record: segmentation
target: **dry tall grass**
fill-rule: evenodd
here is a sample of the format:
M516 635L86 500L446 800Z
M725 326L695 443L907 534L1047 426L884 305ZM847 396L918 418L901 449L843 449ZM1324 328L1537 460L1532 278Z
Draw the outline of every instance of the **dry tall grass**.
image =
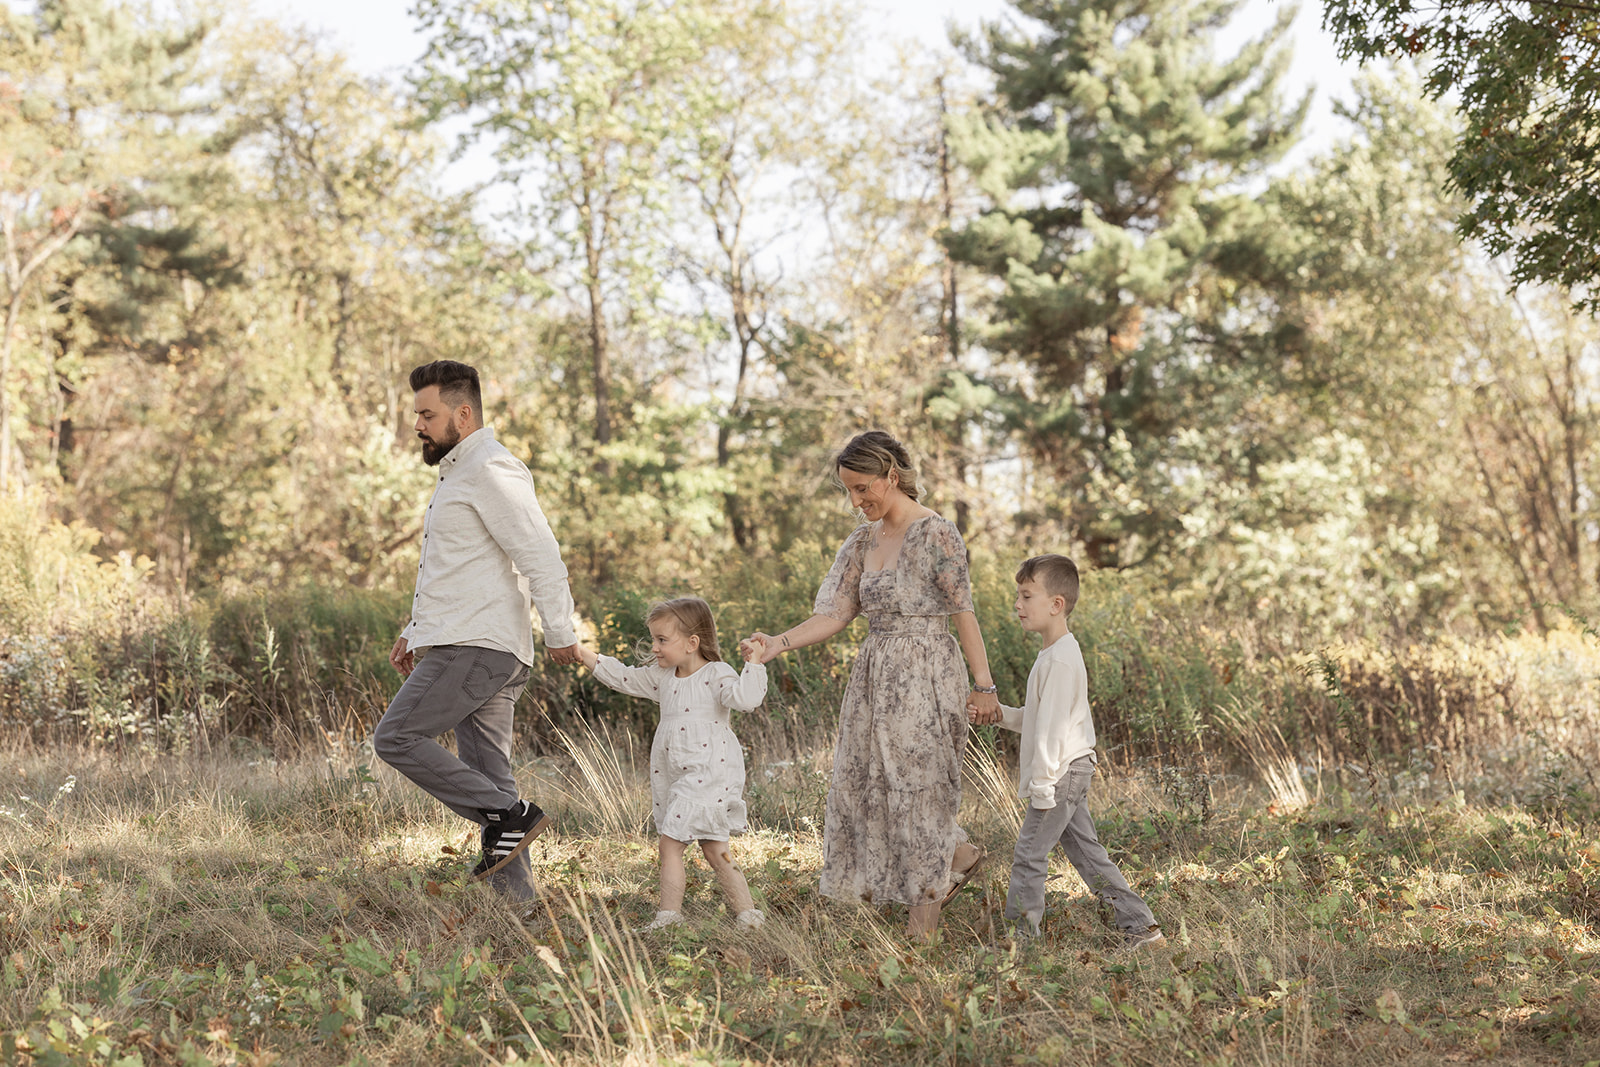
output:
M568 734L566 756L527 761L523 780L558 812L559 827L534 845L533 864L547 890L543 910L524 924L486 888L465 882L464 826L435 803L343 743L291 761L13 749L0 758L0 1060L15 1062L200 1062L329 1064L750 1062L1368 1064L1497 1056L1497 1063L1580 1063L1600 1056L1600 1018L1588 998L1600 948L1590 925L1600 914L1600 846L1582 807L1564 816L1463 802L1447 792L1382 803L1328 781L1322 798L1296 814L1270 814L1260 793L1236 780L1220 787L1208 819L1170 805L1161 781L1128 773L1097 781L1092 800L1106 842L1167 927L1169 949L1138 958L1119 954L1116 933L1064 863L1054 868L1044 939L1032 945L1011 942L999 917L1017 814L1013 771L975 746L962 820L1001 861L948 909L937 944L907 944L897 909L845 906L816 896L826 739L804 750L766 750L751 762L756 828L734 846L771 921L752 933L730 923L709 870L692 872L686 929L638 934L654 910L654 848L635 818L649 807L646 784L626 746L601 730Z

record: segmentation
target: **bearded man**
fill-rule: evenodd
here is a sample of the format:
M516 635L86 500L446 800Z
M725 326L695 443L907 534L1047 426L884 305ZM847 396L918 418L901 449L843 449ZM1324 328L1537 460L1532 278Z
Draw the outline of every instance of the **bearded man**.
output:
M577 663L578 653L568 575L555 537L539 506L529 470L484 427L479 372L460 361L440 360L416 367L409 375L423 462L439 468L438 481L424 517L420 562L411 617L391 650L390 661L406 680L374 731L376 755L459 815L481 826L482 855L472 874L515 900L536 896L526 848L551 822L536 804L519 797L510 764L514 705L528 681L536 653L529 607L536 605L545 629L545 645L556 664ZM459 756L451 754L435 738L453 729Z

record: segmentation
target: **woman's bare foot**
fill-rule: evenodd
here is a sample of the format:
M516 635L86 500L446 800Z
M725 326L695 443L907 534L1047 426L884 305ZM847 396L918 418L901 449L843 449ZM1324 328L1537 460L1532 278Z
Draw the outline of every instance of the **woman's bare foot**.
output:
M908 938L925 941L931 939L937 929L942 905L937 901L930 904L911 906L906 930Z

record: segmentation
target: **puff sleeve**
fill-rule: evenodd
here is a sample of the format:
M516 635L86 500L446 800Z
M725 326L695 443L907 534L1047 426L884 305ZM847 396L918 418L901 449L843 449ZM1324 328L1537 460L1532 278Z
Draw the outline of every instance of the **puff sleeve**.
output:
M974 610L966 546L956 526L943 518L931 518L920 525L913 566L902 565L899 580L903 612L907 614L926 615L953 615ZM902 557L912 553L903 550Z
M857 527L842 545L830 570L818 591L812 613L847 623L860 613L859 587L864 567L865 548L870 532L870 525L863 524Z

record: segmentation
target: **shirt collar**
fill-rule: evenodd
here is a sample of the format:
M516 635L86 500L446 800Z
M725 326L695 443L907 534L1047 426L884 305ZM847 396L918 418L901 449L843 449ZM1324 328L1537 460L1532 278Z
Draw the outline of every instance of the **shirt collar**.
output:
M493 428L485 426L462 439L441 462L441 466L448 464L452 467L462 459L495 440Z

